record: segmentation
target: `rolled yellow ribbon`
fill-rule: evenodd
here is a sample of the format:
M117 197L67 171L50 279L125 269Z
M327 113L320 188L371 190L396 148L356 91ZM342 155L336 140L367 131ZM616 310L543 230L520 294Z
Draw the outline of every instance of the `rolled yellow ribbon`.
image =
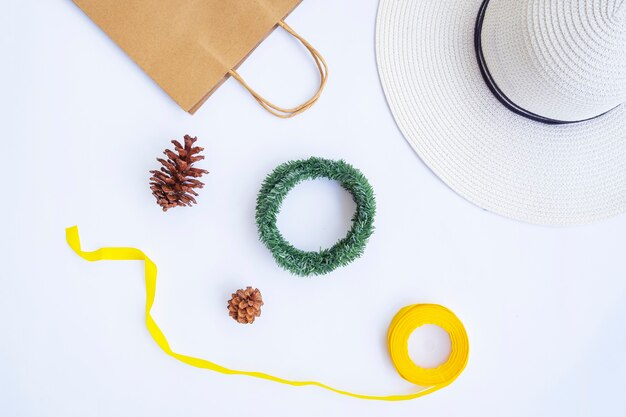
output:
M259 372L230 369L207 360L176 353L170 347L168 341L151 315L151 309L153 305L156 291L157 268L155 263L138 248L108 247L89 252L82 251L77 226L66 228L66 240L75 253L87 261L111 260L116 261L137 260L144 261L145 267L146 295L146 326L153 339L165 353L187 364L195 367L233 375L243 375L272 381L293 386L317 386L339 394L362 399L392 401L408 400L429 394L450 384L460 375L467 363L469 352L469 342L464 326L452 312L443 306L432 304L417 304L405 307L398 312L391 322L388 333L388 345L390 356L397 370L403 378L421 387L420 391L412 394L390 395L363 395L335 388L316 381L293 381ZM425 324L432 324L440 326L450 335L451 345L451 354L445 363L435 368L423 368L416 365L410 358L408 351L408 340L413 330Z

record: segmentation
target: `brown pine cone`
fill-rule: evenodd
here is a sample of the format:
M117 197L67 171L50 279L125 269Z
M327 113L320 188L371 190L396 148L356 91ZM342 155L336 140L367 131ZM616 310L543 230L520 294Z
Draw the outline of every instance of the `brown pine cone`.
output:
M256 317L261 316L261 306L264 304L262 298L261 292L257 289L248 286L245 290L241 289L232 294L232 298L228 302L228 308L230 316L239 323L244 324L253 323Z
M194 163L204 159L204 156L198 154L205 149L193 146L197 139L185 134L184 139L184 147L176 140L170 141L174 144L176 153L166 148L164 152L168 159L156 158L164 166L159 170L153 170L149 172L153 175L150 179L150 188L159 205L166 211L171 208L179 206L190 206L197 203L193 196L198 196L197 192L193 189L202 188L204 184L198 180L203 174L209 174L206 170L192 167Z

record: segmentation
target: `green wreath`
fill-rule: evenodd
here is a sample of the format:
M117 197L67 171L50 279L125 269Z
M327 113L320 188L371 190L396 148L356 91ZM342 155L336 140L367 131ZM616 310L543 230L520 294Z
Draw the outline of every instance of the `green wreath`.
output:
M375 200L373 191L368 181L360 171L343 161L335 161L314 157L304 160L287 162L277 167L265 180L257 198L256 217L260 240L268 247L277 263L282 267L297 275L304 276L326 274L341 266L345 266L362 255L366 244L374 229L373 224L375 213ZM303 251L294 247L284 239L276 225L277 217L282 203L289 191L302 181L321 177L337 181L351 193L356 204L356 211L352 219L352 227L346 236L330 248L314 252Z

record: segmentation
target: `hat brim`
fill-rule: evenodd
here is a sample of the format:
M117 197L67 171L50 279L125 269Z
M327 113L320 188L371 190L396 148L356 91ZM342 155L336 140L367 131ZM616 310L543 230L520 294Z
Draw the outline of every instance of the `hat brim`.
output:
M492 94L484 82L478 66L474 46L474 26L482 0L381 0L377 16L376 47L379 74L389 106L400 129L412 147L430 169L456 192L478 206L504 216L533 223L548 224L573 224L590 222L626 212L626 104L594 120L566 125L547 125L527 119L508 110Z

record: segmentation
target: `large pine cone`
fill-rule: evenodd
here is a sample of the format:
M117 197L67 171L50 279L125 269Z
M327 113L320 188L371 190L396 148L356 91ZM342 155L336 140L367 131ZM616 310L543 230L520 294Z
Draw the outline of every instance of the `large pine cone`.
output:
M239 323L246 324L254 322L256 317L261 316L261 307L264 303L263 302L261 293L258 289L254 289L248 286L245 290L241 289L232 294L232 298L228 302L229 315Z
M201 147L192 147L197 139L185 134L184 139L184 147L176 140L170 141L174 144L176 153L166 148L164 152L168 159L156 158L164 166L159 170L153 170L149 172L153 175L150 179L150 188L159 205L166 211L172 207L183 206L190 206L197 203L194 196L198 196L197 192L193 189L204 187L203 183L197 179L209 172L205 170L193 167L194 163L205 158L198 154L205 149Z

